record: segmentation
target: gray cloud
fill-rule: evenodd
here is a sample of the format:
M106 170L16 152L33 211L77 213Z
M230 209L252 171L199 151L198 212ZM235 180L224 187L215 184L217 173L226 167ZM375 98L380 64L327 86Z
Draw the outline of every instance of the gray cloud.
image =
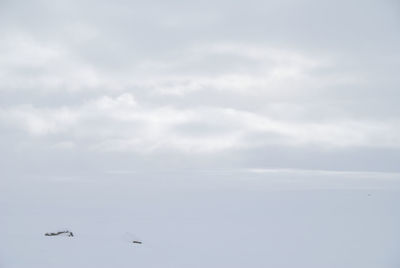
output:
M100 1L31 1L27 3L2 0L0 12L2 42L0 48L0 126L3 135L3 156L21 153L23 162L29 162L27 155L35 154L39 148L50 150L43 155L66 159L75 155L91 154L91 164L104 162L97 154L114 155L107 163L112 168L118 152L136 159L146 155L158 163L173 158L206 165L266 167L271 166L304 168L345 169L352 168L339 159L345 154L353 155L357 169L393 170L391 163L399 149L400 111L397 104L399 79L397 73L400 63L399 8L395 1L264 1L236 2L225 1L170 2ZM365 168L360 157L364 152L372 159L380 158ZM262 162L269 153L277 154L277 161ZM299 160L301 153L309 155L306 160Z

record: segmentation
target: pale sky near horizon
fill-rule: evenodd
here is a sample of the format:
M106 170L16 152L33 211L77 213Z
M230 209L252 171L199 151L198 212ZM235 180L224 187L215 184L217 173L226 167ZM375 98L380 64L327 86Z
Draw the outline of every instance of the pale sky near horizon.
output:
M314 0L256 1L69 1L4 1L0 1L0 97L1 167L4 172L62 173L96 171L175 168L269 168L399 172L400 151L400 74L400 6L397 1L385 0L318 1Z

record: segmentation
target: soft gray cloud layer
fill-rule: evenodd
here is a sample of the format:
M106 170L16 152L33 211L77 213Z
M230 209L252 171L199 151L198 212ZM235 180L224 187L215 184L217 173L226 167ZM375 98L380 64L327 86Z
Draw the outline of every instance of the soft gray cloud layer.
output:
M101 165L103 169L145 166L171 165L225 167L230 166L375 170L399 170L393 164L400 151L400 116L398 87L400 83L397 71L400 66L400 9L396 1L289 1L212 1L190 2L80 1L2 1L0 5L1 41L0 48L0 121L2 155L7 169L15 169L16 163L34 167L56 162L55 170L60 168L59 161L77 169ZM41 158L39 164L31 158Z

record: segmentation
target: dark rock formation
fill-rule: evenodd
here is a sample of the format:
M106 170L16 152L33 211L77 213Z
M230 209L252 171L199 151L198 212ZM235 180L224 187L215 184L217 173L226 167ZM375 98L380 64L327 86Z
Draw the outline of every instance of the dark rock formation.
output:
M72 232L67 230L63 231L49 233L45 233L45 236L56 236L65 234L69 237L73 237L74 236Z

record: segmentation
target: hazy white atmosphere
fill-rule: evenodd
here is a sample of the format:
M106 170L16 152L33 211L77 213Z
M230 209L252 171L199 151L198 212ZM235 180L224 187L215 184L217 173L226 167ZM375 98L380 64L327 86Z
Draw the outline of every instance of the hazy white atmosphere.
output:
M210 267L399 268L400 262L400 5L397 0L357 0L319 1L315 0L251 1L184 1L0 0L0 236L0 268L109 267ZM73 236L44 235L63 231L73 232Z

